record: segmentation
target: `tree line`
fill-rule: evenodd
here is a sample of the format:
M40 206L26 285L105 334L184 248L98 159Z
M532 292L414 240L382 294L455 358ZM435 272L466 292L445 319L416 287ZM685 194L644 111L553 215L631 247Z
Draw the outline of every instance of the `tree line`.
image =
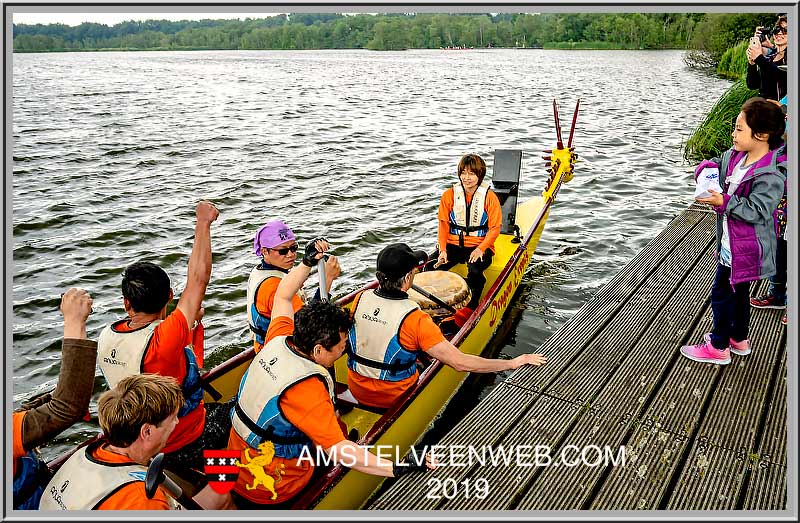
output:
M470 47L561 47L567 46L634 49L684 49L690 46L698 28L708 16L702 13L616 13L562 14L400 14L358 15L297 13L257 19L180 21L155 20L122 22L112 26L94 23L85 23L73 27L62 24L13 24L13 50L21 52L105 50L110 49L142 50L231 49L253 50L264 49L352 49L397 50L413 48Z

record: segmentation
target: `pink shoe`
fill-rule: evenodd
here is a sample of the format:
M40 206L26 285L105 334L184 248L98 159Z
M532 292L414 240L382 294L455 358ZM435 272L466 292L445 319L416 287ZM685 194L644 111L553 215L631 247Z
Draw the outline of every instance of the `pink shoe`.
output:
M730 353L730 347L726 347L725 350L719 350L713 347L710 338L710 333L705 333L703 339L705 339L702 344L682 346L680 349L681 354L694 361L712 363L722 365L726 365L731 362Z
M731 338L729 341L730 352L736 355L741 356L745 356L751 354L751 348L749 340L743 340L738 342Z

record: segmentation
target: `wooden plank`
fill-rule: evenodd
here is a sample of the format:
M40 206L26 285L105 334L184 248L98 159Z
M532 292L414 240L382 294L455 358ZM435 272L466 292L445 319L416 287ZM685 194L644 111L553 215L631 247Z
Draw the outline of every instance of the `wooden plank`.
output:
M733 356L735 362L725 367L708 364L701 364L681 358L677 360L668 377L628 444L630 462L634 464L633 468L613 469L590 506L594 509L658 509L672 489L695 488L699 481L690 482L678 476L697 472L681 464L688 445L696 438L695 446L705 448L710 446L722 448L740 459L748 456L754 437L754 431L744 433L739 448L725 448L715 432L702 431L698 424L702 418L705 427L713 427L718 421L714 416L728 416L724 408L712 410L713 404L747 389L750 372L745 371L746 379L741 376L744 362L757 353L752 354L744 358ZM762 330L769 320L760 311L753 314L752 339L760 339ZM691 338L698 339L711 328L711 312L709 308ZM759 412L746 406L735 410L739 413L749 413L751 417ZM698 505L699 499L684 508L704 509L708 507ZM769 358L769 351L762 350L762 359ZM755 364L749 367L751 371L758 372ZM725 379L726 370L733 376ZM715 475L705 475L711 481ZM757 425L757 420L752 420L752 426ZM673 487L670 481L679 483ZM711 416L712 422L705 421ZM738 387L732 390L731 384Z
M780 335L775 335L775 325L768 314L754 314L751 320L751 338L754 348L749 356L735 358L731 364L723 368L719 384L714 391L709 405L703 417L691 455L697 460L702 460L703 452L699 448L719 448L730 452L713 454L714 459L708 469L710 473L698 477L696 468L685 466L667 504L673 508L714 509L718 507L728 507L728 497L732 496L736 502L746 477L731 477L723 484L715 475L717 465L730 472L732 465L722 460L721 456L731 455L736 459L745 462L745 471L749 467L755 446L757 433L763 429L761 415L769 398L768 387L782 351ZM725 502L703 497L702 491L711 488L722 488L721 492L726 498Z
M657 510L659 502L668 484L676 465L681 460L688 436L678 435L662 430L652 422L637 425L633 435L626 443L626 462L624 467L614 467L589 507L593 510Z
M528 369L523 368L516 371L506 380L510 383L515 383L533 390L539 390L539 383L546 382L566 365L572 356L584 348L573 340L591 340L604 326L604 319L613 317L629 298L638 286L684 239L688 234L695 234L694 230L701 222L705 230L710 230L713 222L707 214L685 211L673 219L668 226L637 255L570 319L557 331L544 342L540 348L551 356L551 362L538 373L539 378L529 376Z
M672 510L735 510L740 487L750 463L746 455L737 451L706 444L702 441L693 447L673 492L665 508Z
M762 459L785 467L787 463L786 453L787 443L787 406L786 351L784 350L781 359L781 363L776 378L775 391L769 405L765 429L761 440L756 450ZM769 311L771 318L766 321L773 322L782 311ZM785 350L785 338L782 344Z
M525 492L532 476L551 467L544 467L545 461L541 460L542 467L525 465L535 465L534 449L529 449L525 446L543 445L551 449L556 448L563 427L581 414L581 406L554 398L542 396L536 402L496 446L495 451L501 449L514 458L505 463L486 460L485 465L477 464L463 474L459 474L460 478L469 478L473 483L480 478L487 480L491 494L484 499L474 496L457 496L451 500L443 499L441 505L437 507L446 510L502 510L513 504L515 498ZM522 452L522 456L517 460L518 452ZM559 469L555 464L551 466Z
M746 510L787 510L787 490L786 467L763 460L759 460L753 467L745 501L742 508Z
M714 233L712 217L703 215L705 219L695 225L678 240L669 235L668 252L669 256L641 266L641 270L634 272L637 279L623 278L600 291L593 300L604 305L599 307L590 307L590 303L583 307L594 312L590 315L577 315L538 349L548 355L548 365L541 367L523 367L514 372L506 381L536 391L547 390L549 394L566 399L579 400L569 395L584 391L585 378L580 375L587 366L594 367L595 375L606 376L616 365L621 354L614 356L609 353L608 340L605 334L617 330L628 332L633 339L638 338L650 317L655 315L656 304L648 301L659 302L657 296L666 297L672 289L669 282L675 278L675 270L684 271L693 265L699 253L709 246ZM570 329L569 324L574 322L585 326L579 329ZM649 250L661 252L655 245ZM587 349L597 351L593 356ZM679 232L673 231L675 236L679 236Z
M785 510L787 497L786 468L786 448L787 444L786 433L787 394L786 371L786 353L784 349L776 377L773 395L765 413L766 421L764 429L754 454L758 460L753 466L745 490L745 500L742 508L749 510ZM769 311L772 317L778 316L784 311ZM777 321L776 317L768 321Z
M473 445L492 445L498 442L507 431L534 403L537 397L536 393L502 382L472 411L436 444L446 446L461 444L468 442ZM370 509L386 509L411 508L425 510L434 508L440 501L427 497L428 489L420 487L420 475L413 474L398 479L366 507ZM461 480L466 472L464 468L448 467L444 466L426 475L424 480L437 479L442 480L450 478ZM486 422L489 413L493 413L490 424Z
M708 251L704 251L691 271L649 325L641 339L632 347L626 346L622 340L614 341L624 348L626 356L602 390L589 400L592 410L603 415L579 420L566 439L571 442L580 441L584 446L594 445L614 451L624 445L628 433L653 394L657 393L658 385L679 356L678 349L686 337L684 327L695 323L698 312L692 306L703 301L713 279L714 260ZM580 508L590 501L596 487L610 471L611 465L602 467L576 467L559 471L546 471L529 489L530 509L555 509ZM570 502L565 505L552 505L553 499L546 495L555 483L562 497L570 491ZM678 285L676 281L666 280L660 283L670 287ZM620 329L616 336L626 336L626 330ZM673 279L682 279L677 271Z
M707 297L713 271L712 245L708 234L700 234L677 246L672 255L654 271L597 336L571 363L569 367L549 385L545 389L549 394L580 402L591 401L625 360L641 358L647 351L667 352L662 347L678 348L688 326L696 321L696 303L702 303ZM660 334L668 332L667 338L651 339L655 330ZM658 328L659 322L671 324L671 329L666 331ZM687 271L691 272L690 282L686 282ZM683 291L675 295L679 287Z

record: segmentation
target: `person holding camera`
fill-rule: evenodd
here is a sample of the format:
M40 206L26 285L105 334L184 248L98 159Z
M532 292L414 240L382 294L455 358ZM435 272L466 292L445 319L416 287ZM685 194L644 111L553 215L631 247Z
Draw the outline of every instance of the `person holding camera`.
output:
M787 19L785 15L780 15L775 28L771 30L758 27L746 52L748 60L748 66L746 78L747 88L759 90L759 95L765 99L778 101L787 94L787 74L786 70L787 58ZM769 52L765 55L763 49L773 47L775 52ZM771 32L774 39L774 46L769 44L769 36Z

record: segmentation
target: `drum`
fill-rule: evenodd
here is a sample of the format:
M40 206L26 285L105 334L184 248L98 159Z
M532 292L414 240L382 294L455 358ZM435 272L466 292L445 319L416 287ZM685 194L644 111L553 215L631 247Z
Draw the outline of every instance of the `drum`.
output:
M470 301L471 293L464 278L454 272L433 270L416 274L414 278L414 285L419 287L457 309L465 307ZM437 320L452 315L451 311L439 305L410 288L408 294L410 299L416 302L422 310Z

